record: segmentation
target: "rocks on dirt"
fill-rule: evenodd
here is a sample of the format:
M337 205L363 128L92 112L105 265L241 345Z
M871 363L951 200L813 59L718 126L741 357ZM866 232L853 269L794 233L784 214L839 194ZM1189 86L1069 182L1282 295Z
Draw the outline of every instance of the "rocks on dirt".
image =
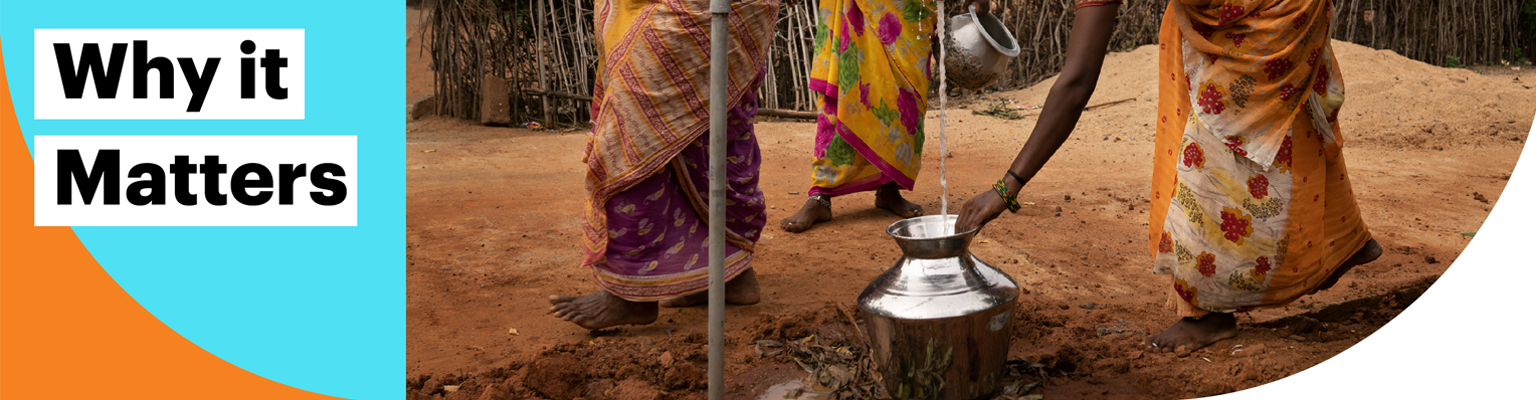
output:
M501 389L503 385L492 384L480 393L482 394L476 400L493 400L505 397L507 396Z
M505 80L499 77L487 74L483 77L481 91L482 98L481 107L481 123L485 125L504 126L512 124L509 101L509 87Z
M586 399L609 399L614 390L618 387L618 382L612 379L600 379L595 381L588 383L582 397Z
M655 388L648 383L634 378L622 380L611 392L611 396L606 397L613 400L656 400L661 398L661 393Z
M1303 315L1304 316L1299 316L1292 321L1288 327L1292 332L1300 334L1305 334L1313 332L1323 328L1323 323L1317 319Z
M575 358L565 354L557 354L537 357L527 368L527 376L523 384L540 395L553 400L570 400L581 396L584 389L582 385L586 378L586 370Z
M1490 202L1485 196L1477 192L1473 192L1472 197L1476 200L1486 204Z
M665 387L672 389L685 389L693 387L703 387L707 385L705 371L690 363L681 363L668 369L663 376L662 382Z

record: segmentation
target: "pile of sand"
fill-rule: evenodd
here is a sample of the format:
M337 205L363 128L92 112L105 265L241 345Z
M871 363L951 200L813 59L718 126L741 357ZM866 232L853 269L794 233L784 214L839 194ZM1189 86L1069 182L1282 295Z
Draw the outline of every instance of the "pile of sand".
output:
M1333 41L1334 51L1340 61L1346 86L1347 99L1340 114L1341 123L1351 148L1429 149L1442 150L1450 148L1523 145L1536 112L1536 77L1522 79L1519 73L1502 75L1482 75L1470 70L1442 68L1403 57L1390 50L1377 50L1343 41ZM1115 122L1096 128L1134 136L1151 136L1151 122L1156 110L1157 82L1157 46L1148 44L1133 51L1108 54L1092 104L1134 97L1136 101L1103 109ZM1026 104L1042 105L1055 77L1029 88L993 95ZM970 108L978 110L987 107L985 101L971 104Z

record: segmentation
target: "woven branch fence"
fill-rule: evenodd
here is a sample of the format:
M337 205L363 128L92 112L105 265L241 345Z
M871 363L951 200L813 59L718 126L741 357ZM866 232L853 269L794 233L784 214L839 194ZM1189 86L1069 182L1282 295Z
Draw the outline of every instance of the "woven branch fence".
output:
M422 49L428 53L435 71L436 113L467 119L480 119L482 81L488 77L504 79L510 88L509 103L514 122L540 121L546 125L581 126L589 121L591 94L601 47L593 32L593 0L423 0ZM1524 0L1334 0L1333 38L1388 50L1435 65L1487 65L1520 59L1532 49L1531 17L1522 12ZM1009 90L1028 86L1060 72L1074 11L1073 0L993 0L994 11L1021 43L1022 52L1010 65L1011 71L987 90ZM797 5L781 7L770 57L769 73L760 93L760 107L771 110L812 111L815 104L806 84L812 60L815 29L820 20L816 0L801 0ZM1134 0L1121 7L1119 19L1110 50L1125 51L1156 42L1166 1ZM961 0L950 0L946 6L948 16L961 12Z
M1491 65L1506 61L1514 62L1524 57L1532 48L1532 28L1527 19L1532 17L1521 13L1527 0L1334 0L1333 38L1379 49L1389 49L1413 59L1436 65Z

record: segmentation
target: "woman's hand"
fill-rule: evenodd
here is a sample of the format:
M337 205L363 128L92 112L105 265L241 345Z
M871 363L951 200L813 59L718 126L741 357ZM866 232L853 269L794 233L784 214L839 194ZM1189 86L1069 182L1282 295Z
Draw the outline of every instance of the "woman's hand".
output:
M989 188L988 193L979 194L965 203L958 217L955 229L956 233L965 232L979 228L998 217L1007 207L1006 202L993 190Z
M965 6L975 6L976 10L974 11L980 16L982 16L990 14L990 0L966 0Z

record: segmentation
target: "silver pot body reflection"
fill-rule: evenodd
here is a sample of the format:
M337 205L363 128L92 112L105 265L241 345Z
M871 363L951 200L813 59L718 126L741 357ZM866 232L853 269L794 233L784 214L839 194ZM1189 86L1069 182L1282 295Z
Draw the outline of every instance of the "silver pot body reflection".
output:
M1007 73L1007 65L1011 60L1019 55L1021 49L1016 39L996 16L990 14L978 16L974 11L974 5L971 12L954 16L949 19L946 26L947 32L944 42L946 75L950 82L960 87L972 90L979 90L991 84Z
M1019 291L1017 283L1002 271L975 258L968 248L977 231L949 235L957 215L913 217L893 224L887 230L902 250L903 256L894 266L871 282L859 296L858 302L865 315L873 352L887 390L894 399L968 400L992 396L1002 387L1002 368L1007 356Z

